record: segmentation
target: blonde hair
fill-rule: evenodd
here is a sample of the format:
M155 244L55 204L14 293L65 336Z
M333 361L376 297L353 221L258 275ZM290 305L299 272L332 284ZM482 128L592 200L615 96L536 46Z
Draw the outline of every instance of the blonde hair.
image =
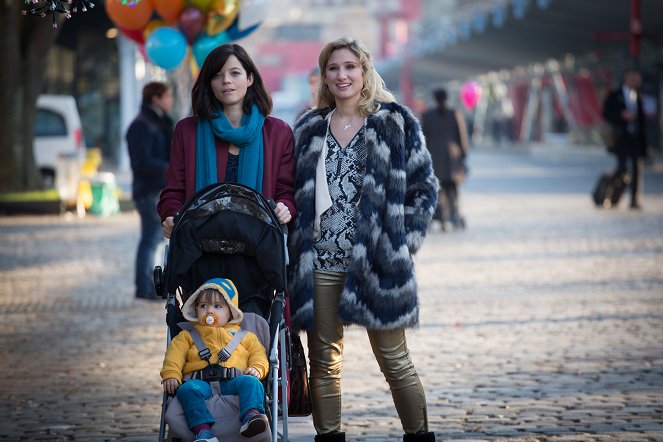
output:
M360 113L364 116L376 112L380 107L379 102L395 102L395 97L386 88L384 81L374 67L371 55L362 43L355 39L348 37L342 37L327 44L322 50L319 56L318 63L321 74L321 79L318 91L316 95L316 108L321 109L328 107L335 107L335 98L324 82L326 75L326 67L333 51L343 49L348 49L358 58L362 69L363 77L363 84L358 105Z

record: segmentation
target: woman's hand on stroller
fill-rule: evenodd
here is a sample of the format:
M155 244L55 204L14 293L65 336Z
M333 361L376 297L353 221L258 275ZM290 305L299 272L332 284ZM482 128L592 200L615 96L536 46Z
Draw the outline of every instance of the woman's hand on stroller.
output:
M173 378L169 378L162 381L164 391L170 395L175 395L176 391L180 384L178 380Z
M170 238L171 233L174 227L174 216L170 216L166 218L162 224L162 228L164 235L166 238Z
M278 202L274 208L274 212L278 219L281 224L286 224L291 221L292 218L289 210L287 206L281 202Z
M253 367L250 367L245 370L244 374L247 375L253 376L257 378L260 378L260 373L257 369Z

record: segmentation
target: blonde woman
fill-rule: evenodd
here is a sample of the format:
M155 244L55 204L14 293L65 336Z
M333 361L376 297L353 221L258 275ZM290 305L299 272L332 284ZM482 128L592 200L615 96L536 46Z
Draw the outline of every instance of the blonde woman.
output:
M418 325L419 308L412 256L421 246L437 201L438 184L419 124L408 109L398 104L375 69L368 51L356 40L343 38L325 45L319 57L321 79L315 108L304 114L295 125L295 203L299 211L291 237L292 268L290 292L295 329L307 331L310 363L310 383L313 400L313 418L317 441L345 441L345 433L341 431L341 375L344 324L365 326L376 359L389 385L404 432L404 442L435 441L434 433L428 431L424 390L410 358L404 329Z

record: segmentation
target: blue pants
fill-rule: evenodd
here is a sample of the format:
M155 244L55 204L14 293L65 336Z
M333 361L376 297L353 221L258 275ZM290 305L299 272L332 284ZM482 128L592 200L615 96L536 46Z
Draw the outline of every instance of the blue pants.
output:
M159 192L134 199L134 203L140 216L141 224L141 235L136 257L135 270L135 275L136 295L140 297L156 297L153 279L153 273L155 261L155 254L158 247L163 238L163 232L159 216L157 212L157 204L159 197Z
M212 397L212 390L210 386L207 382L195 379L191 379L183 383L178 389L176 394L181 403L190 429L202 424L212 424L216 421L209 412L204 401ZM260 413L264 413L264 388L260 380L254 376L246 375L242 375L231 380L220 383L221 393L224 395L238 395L240 407L240 420L250 409L257 409Z

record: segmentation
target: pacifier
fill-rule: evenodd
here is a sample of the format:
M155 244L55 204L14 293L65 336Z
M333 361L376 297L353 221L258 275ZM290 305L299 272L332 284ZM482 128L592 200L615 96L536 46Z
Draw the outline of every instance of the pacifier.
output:
M200 323L203 325L214 326L218 324L218 319L217 315L212 312L209 312L200 319Z

